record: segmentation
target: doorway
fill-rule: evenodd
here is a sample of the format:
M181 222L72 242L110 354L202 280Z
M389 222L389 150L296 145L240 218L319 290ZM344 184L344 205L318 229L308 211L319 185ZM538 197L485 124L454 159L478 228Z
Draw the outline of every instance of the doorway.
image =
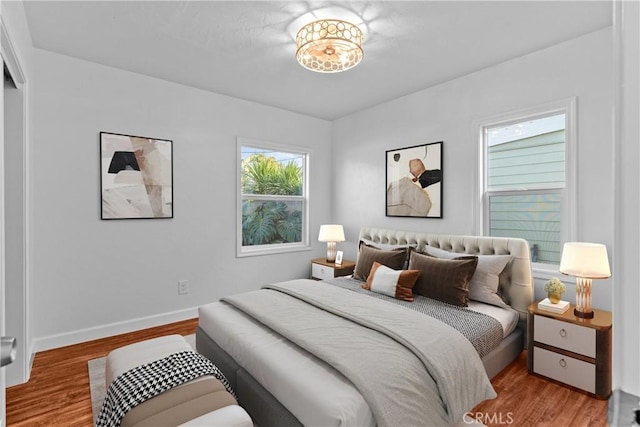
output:
M5 335L17 337L17 360L6 368L6 387L23 383L28 379L27 352L27 322L26 311L27 297L26 274L26 196L25 168L26 162L25 151L25 106L24 85L19 83L21 79L15 79L5 65L4 70L4 187L3 193L5 226L4 230L5 248L4 252L5 304Z

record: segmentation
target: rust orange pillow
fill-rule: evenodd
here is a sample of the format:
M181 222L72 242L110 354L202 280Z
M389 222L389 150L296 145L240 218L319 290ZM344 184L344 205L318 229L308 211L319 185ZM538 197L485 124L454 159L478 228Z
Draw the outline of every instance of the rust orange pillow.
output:
M362 285L362 288L403 300L408 301L413 301L413 296L412 289L416 282L420 274L420 270L395 270L388 267L377 262L374 262L369 273L366 283Z

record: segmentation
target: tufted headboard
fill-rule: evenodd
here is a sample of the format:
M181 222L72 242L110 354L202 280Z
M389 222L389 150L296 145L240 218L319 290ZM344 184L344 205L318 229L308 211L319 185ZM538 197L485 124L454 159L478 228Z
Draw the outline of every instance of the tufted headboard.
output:
M532 268L528 243L524 239L477 236L471 236L435 234L384 229L369 227L363 227L360 231L359 239L365 239L384 244L408 244L414 246L419 251L429 246L452 252L481 255L510 255L514 258L509 262L500 276L500 285L503 294L509 301L509 305L519 312L521 321L526 321L527 307L533 300L533 285Z

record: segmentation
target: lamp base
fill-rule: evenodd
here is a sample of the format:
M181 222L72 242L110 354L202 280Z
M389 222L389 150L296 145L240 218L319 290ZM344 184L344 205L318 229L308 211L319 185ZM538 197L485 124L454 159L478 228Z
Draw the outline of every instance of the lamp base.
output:
M326 261L330 263L334 263L336 258L337 252L337 247L336 242L327 242L327 254Z
M591 278L586 278L576 277L576 306L574 310L574 316L585 319L591 319L594 317L594 313L591 307Z
M594 318L594 312L592 311L586 312L578 311L578 309L574 309L574 315L577 317L585 319L590 319Z

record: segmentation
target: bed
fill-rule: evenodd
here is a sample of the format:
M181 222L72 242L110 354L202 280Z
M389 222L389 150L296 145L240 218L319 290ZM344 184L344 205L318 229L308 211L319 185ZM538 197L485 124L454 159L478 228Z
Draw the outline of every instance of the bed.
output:
M362 277L338 279L327 283L299 280L270 285L264 289L234 296L200 307L196 343L198 351L212 360L225 374L237 394L240 403L259 426L330 425L389 425L429 420L427 425L451 425L480 401L495 396L488 381L515 359L523 350L527 306L532 302L533 290L530 256L527 242L521 239L431 234L366 227L360 230L361 249L356 263L367 268L364 247L386 252L406 250L407 254L421 254L440 259L467 260L469 254L486 265L497 264L498 290L488 297L501 299L496 304L472 301L464 308L415 295L415 304L362 289ZM473 338L475 325L485 321L493 330L493 338ZM444 323L424 315L431 309ZM412 259L405 269L417 265ZM433 336L440 330L444 338ZM498 259L507 260L501 267Z

